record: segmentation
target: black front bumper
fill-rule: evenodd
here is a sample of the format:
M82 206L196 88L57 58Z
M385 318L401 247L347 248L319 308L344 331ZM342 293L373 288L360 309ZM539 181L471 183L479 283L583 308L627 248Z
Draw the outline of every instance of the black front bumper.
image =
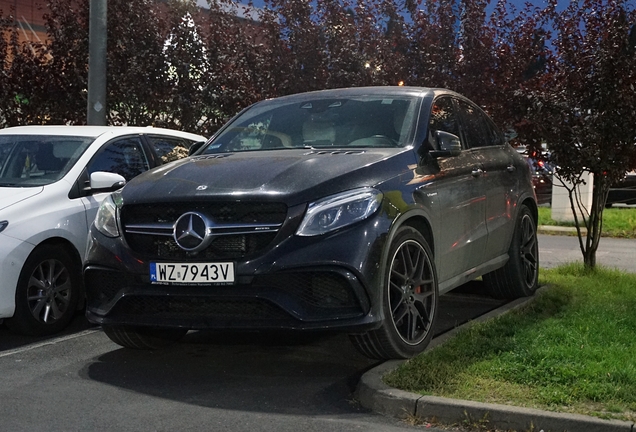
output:
M89 321L104 325L115 324L202 329L353 329L360 331L377 327L378 319L371 311L371 305L364 289L353 273L337 267L312 268L255 276L250 282L227 286L206 285L202 286L152 284L143 277L130 275L116 270L89 264L84 271L88 299L87 314Z

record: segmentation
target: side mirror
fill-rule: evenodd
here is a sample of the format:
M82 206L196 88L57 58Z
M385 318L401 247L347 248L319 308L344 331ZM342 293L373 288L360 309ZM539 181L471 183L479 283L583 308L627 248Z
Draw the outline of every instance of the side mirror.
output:
M98 171L91 174L90 177L90 192L112 192L117 190L123 187L127 183L124 177L118 174L114 173Z
M204 141L200 141L193 144L189 147L188 154L190 156L192 155L202 147L205 143Z
M439 150L432 150L428 153L435 158L442 157L454 157L460 154L462 149L461 142L458 136L450 133L437 130L439 131L435 131L434 136Z

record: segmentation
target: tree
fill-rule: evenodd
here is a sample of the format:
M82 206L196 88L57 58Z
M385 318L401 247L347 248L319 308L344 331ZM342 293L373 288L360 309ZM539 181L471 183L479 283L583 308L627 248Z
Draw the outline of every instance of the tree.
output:
M636 168L636 134L633 129L636 122L636 61L633 42L630 42L630 31L636 17L623 0L584 0L571 3L567 9L554 15L553 27L556 36L552 43L556 53L547 60L548 71L540 80L541 85L527 91L526 96L532 103L527 118L541 138L547 143L550 150L550 159L558 168L558 176L567 186L585 266L592 268L596 266L596 254L602 230L603 212L610 185L623 177L628 170ZM593 175L592 203L589 209L581 199L578 186L585 182L585 173Z
M133 2L122 0L109 0L107 19L107 81L108 123L116 125L125 124L143 126L158 124L164 126L170 97L168 70L169 65L164 50L172 15L171 9L167 6L159 8L153 0L137 0ZM178 128L174 122L166 124Z
M412 23L410 30L410 44L408 52L410 75L407 81L410 85L417 85L431 87L438 87L453 88L456 67L459 55L459 50L457 34L458 22L458 12L453 1L426 1L421 9L412 4L409 10Z
M49 60L41 66L40 75L42 79L41 90L45 95L44 100L40 102L47 111L47 116L36 123L47 124L86 124L88 67L88 39L89 17L88 0L48 0L48 13L44 15L47 31L46 48ZM36 89L36 81L31 84Z

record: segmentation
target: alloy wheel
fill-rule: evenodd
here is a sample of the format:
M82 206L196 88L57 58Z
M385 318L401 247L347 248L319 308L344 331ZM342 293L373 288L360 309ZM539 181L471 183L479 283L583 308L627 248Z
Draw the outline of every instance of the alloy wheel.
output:
M431 329L435 313L435 298L436 294L433 268L429 256L419 243L413 240L407 240L398 247L392 259L389 276L389 304L392 321L398 334L403 341L410 345L416 345L426 338Z
M36 320L43 323L48 324L52 323L63 317L67 311L70 303L72 290L72 284L68 269L59 261L55 259L47 259L36 266L29 279L27 290L27 300L29 305L29 309Z
M532 287L534 286L538 269L538 246L534 221L527 213L521 220L521 244L520 251L525 281L528 287Z

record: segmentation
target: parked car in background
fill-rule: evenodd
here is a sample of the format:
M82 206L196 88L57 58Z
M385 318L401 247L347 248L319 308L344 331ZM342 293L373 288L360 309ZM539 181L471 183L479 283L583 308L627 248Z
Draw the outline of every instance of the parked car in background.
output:
M132 127L46 126L27 126L0 129L0 321L4 320L10 329L24 334L39 335L55 333L66 326L78 308L84 304L81 264L85 249L88 229L103 198L139 174L175 157L187 155L190 145L206 140L204 136L164 129Z
M492 295L510 298L532 295L538 286L537 206L526 161L506 143L500 131L479 107L457 93L441 89L398 87L378 87L331 90L293 95L259 102L238 115L192 156L142 174L103 201L91 230L84 265L88 320L102 325L111 340L127 348L153 349L180 339L189 329L275 329L316 330L332 329L349 333L356 348L373 358L408 358L422 351L430 341L437 314L439 295L480 276Z
M549 163L543 160L524 154L524 158L528 164L532 177L532 183L539 204L551 204L552 199L553 171Z
M631 171L618 183L611 185L606 203L606 207L612 207L613 204L621 203L631 205L636 205L636 171Z

